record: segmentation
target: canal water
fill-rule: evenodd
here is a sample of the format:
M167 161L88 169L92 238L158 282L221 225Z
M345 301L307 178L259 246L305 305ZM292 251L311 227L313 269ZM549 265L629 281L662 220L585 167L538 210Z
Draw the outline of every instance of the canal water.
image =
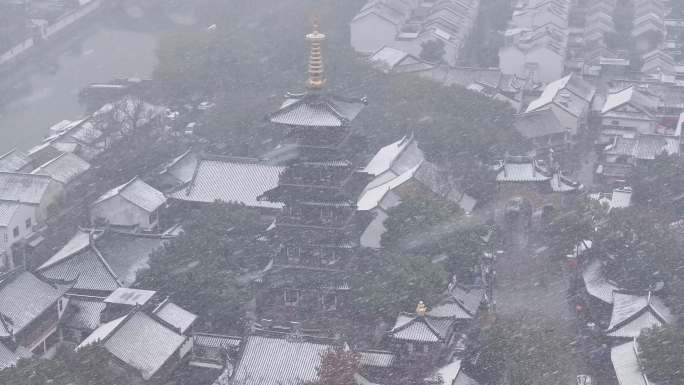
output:
M8 73L1 73L0 77L5 76L0 82L6 89L0 89L5 95L4 104L0 104L0 155L13 148L27 150L39 142L46 134L50 126L64 119L73 120L85 114L85 108L78 102L78 93L81 88L93 82L107 82L115 78L149 78L156 64L155 48L161 33L135 30L125 27L126 21L120 23L110 20L101 23L97 20L91 20L86 27L75 26L73 31L64 32L72 35L54 43L57 47L51 47L44 54L36 55L36 62L26 64L32 68L19 68ZM106 19L107 15L100 14L93 17L99 19Z

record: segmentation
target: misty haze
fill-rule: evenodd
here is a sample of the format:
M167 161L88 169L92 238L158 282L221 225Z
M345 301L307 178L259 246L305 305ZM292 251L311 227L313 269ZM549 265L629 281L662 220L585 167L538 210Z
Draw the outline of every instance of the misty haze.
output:
M681 157L684 122L684 0L0 0L0 385L684 385L684 161Z

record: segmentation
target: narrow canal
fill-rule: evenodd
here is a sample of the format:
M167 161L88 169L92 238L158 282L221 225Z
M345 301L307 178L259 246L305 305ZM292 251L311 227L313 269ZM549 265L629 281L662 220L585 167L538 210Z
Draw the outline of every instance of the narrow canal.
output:
M0 154L14 148L25 150L37 144L46 134L50 126L64 119L73 120L84 114L85 108L78 102L78 93L81 88L93 82L106 82L116 78L150 78L156 63L155 47L165 28L145 26L146 20L134 20L124 14L109 15L106 10L77 25L73 26L42 52L32 55L25 66L0 73L0 91L4 96L0 105Z

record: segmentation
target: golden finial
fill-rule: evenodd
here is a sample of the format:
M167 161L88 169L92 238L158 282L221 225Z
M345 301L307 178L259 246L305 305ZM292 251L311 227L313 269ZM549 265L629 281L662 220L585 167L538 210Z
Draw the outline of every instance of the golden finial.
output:
M416 308L416 314L421 317L426 315L428 309L426 305L425 305L423 301L419 301L419 302Z
M313 28L312 33L306 35L306 39L310 44L310 54L308 70L309 74L309 78L307 82L307 88L314 90L322 89L326 81L323 74L324 70L321 49L322 43L327 36L319 31L319 19L316 15L312 20Z

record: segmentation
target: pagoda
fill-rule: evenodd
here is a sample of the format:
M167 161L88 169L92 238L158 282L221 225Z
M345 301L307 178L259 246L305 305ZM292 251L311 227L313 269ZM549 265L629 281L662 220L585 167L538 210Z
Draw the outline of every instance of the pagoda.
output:
M314 21L313 32L305 36L310 45L309 74L305 93L287 93L281 108L267 116L271 123L284 130L288 142L280 144L287 167L280 175L277 187L264 193L259 199L283 204L284 209L269 232L276 248L273 258L261 280L261 289L257 301L262 318L293 321L320 320L322 313L331 314L341 309L348 300L350 286L347 278L351 260L357 251L362 226L356 208L357 197L369 179L369 175L357 171L354 160L360 152L352 145L359 136L352 131L352 122L367 104L365 98L352 98L339 96L327 91L321 49L326 36L319 31L318 21Z

